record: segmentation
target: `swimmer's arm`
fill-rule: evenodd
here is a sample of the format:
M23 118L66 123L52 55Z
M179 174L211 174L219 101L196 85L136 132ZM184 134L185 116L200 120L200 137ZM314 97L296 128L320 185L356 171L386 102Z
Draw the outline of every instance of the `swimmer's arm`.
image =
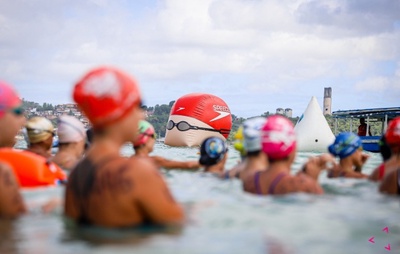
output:
M289 193L302 192L314 194L322 194L324 193L322 188L317 181L308 176L303 174L304 175L298 175L284 180L284 184L282 184L281 188L283 188L282 192L286 193Z
M0 164L0 217L13 218L26 212L26 207L24 203L21 195L19 191L19 186L16 180L11 168L4 164Z
M371 181L375 181L375 182L379 181L379 167L375 169L374 170L369 176L368 179Z
M302 169L301 173L305 174L317 181L319 176L320 172L325 169L329 169L333 168L337 166L337 164L334 157L329 154L324 154L317 157L310 157L306 163L304 165Z
M184 218L184 213L182 208L173 198L167 185L158 171L155 167L147 166L146 170L137 171L137 176L136 193L138 202L151 222L158 224L171 224L181 223Z
M396 181L397 179L397 175L396 171L394 172L392 172L385 177L384 178L379 187L379 191L382 193L387 194L397 194L397 185Z
M158 166L167 169L197 169L201 166L200 165L198 161L179 161L169 160L159 156L153 156L151 157Z
M343 177L350 178L364 179L368 178L368 175L367 175L357 172L353 171L355 172L346 172L345 176Z
M361 173L362 169L362 167L366 162L369 158L370 156L367 154L363 153L362 156L362 165L358 167L356 167L354 171L357 172Z

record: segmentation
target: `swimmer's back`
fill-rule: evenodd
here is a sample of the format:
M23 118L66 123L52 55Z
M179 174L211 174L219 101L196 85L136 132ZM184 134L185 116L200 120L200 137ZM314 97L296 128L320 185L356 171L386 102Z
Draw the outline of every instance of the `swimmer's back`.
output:
M172 197L165 183L154 164L150 160L141 158L124 158L116 156L107 156L93 161L89 156L81 161L71 173L67 187L65 212L67 216L72 218L81 224L91 224L108 227L126 227L139 225L143 223L147 223L162 224L180 222L183 218L183 212L181 208Z

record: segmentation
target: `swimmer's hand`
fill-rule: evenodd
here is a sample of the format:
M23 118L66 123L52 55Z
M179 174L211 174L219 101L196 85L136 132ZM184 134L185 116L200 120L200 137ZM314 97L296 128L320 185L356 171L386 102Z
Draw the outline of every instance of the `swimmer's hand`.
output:
M310 157L306 163L305 163L301 172L299 173L303 173L315 179L316 180L318 180L319 175L322 170L330 170L337 167L337 164L335 159L332 155L328 154L324 154L316 157Z

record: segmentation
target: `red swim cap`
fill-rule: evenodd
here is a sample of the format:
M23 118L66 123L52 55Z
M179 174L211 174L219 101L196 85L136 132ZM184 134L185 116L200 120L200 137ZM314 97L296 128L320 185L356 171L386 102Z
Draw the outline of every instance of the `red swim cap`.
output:
M13 87L8 84L4 82L0 81L0 117L2 117L6 111L21 104L21 101Z
M73 98L80 108L92 123L95 128L101 128L124 117L134 106L139 104L141 100L140 92L136 81L131 77L125 73L113 67L99 67L90 71L75 85L73 93Z
M262 145L262 149L264 153L268 156L268 158L276 160L285 158L295 149L296 145L296 138L295 133L292 122L286 118L282 116L278 115L273 115L268 117L262 129L261 135Z
M386 143L390 146L400 146L400 117L397 117L395 118L389 122L389 124L385 134Z

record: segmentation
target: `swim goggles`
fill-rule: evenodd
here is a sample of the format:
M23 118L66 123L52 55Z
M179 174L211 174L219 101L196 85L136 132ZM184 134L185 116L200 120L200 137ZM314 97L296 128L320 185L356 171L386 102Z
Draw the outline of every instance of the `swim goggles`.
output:
M176 124L173 120L169 120L167 124L167 130L171 130L176 126L179 131L198 130L203 130L207 131L218 132L222 134L229 134L230 132L230 130L226 129L218 129L220 130L215 129L202 127L190 125L189 123L185 121L181 121L177 123Z

